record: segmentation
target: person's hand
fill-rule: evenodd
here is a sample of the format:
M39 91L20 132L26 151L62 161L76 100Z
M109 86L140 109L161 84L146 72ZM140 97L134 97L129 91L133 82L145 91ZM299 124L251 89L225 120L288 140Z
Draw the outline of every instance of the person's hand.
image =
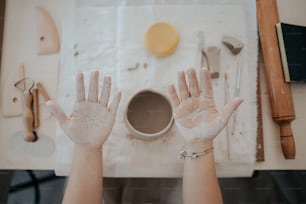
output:
M103 86L100 98L98 98L99 71L93 71L91 72L88 97L85 96L84 79L83 72L76 75L76 86L77 92L75 105L71 114L68 118L59 105L53 101L48 101L46 104L54 115L65 134L71 138L71 140L77 144L86 144L93 148L101 149L102 146L110 134L111 131L114 124L116 113L121 96L120 91L116 94L112 102L109 105L109 100L111 89L111 77L104 77Z
M233 112L235 111L242 102L242 98L236 98L232 101L224 106L222 110L218 111L215 104L209 70L205 68L200 70L200 85L199 83L194 69L189 69L187 72L187 76L189 84L189 88L187 85L184 72L179 70L178 74L179 98L174 85L170 84L168 89L174 111L175 122L179 131L184 138L186 144L191 143L200 142L205 144L205 142L211 142L213 138L217 136L220 131L224 128Z

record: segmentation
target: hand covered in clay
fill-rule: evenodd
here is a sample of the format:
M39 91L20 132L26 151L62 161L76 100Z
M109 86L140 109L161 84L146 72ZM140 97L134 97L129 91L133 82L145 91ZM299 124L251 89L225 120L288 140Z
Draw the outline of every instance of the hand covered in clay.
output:
M227 104L219 111L216 107L214 99L212 86L209 70L205 68L200 70L200 85L199 83L194 69L189 69L186 74L189 82L189 88L187 85L184 71L178 71L179 97L173 84L169 85L169 93L174 110L174 114L175 122L179 131L184 138L186 143L192 143L195 141L205 142L211 140L217 136L220 131L224 128L233 112L238 108L242 101L242 98L236 98Z
M72 141L78 144L87 144L94 148L100 149L110 134L115 120L116 113L121 96L120 91L116 94L112 102L109 105L109 100L111 89L111 77L104 77L103 86L100 98L98 98L99 84L99 71L93 71L91 72L88 97L85 96L84 78L83 73L79 73L76 77L76 89L77 89L75 106L70 116L68 118L59 105L52 101L47 101L47 106L55 117L66 135L70 137Z

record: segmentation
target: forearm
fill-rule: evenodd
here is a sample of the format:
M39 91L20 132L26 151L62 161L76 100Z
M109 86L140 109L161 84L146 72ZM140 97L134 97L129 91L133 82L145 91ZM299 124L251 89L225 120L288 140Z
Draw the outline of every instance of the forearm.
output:
M87 203L96 204L101 204L103 196L102 195L103 188L102 155L103 150L96 150L78 145L75 145L70 177L67 186L63 201L63 204L82 204Z
M184 163L183 184L183 204L196 204L213 203L215 204L222 203L222 197L219 186L216 174L215 166L214 155L213 151L194 159L186 158ZM204 149L208 149L213 146L212 141L201 148L194 146L188 146L188 152L192 151L195 152L200 152Z

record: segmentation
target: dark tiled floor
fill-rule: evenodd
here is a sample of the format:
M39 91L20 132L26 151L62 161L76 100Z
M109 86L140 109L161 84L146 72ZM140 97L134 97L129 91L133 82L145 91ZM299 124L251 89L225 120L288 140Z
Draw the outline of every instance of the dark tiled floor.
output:
M63 195L66 178L64 177L55 177L53 171L15 171L14 176L12 180L10 185L11 187L11 191L8 195L7 204L32 204L36 203L49 204L57 204L61 203ZM32 184L24 188L22 188L21 184L30 183L28 182L32 182ZM38 191L36 191L35 186L35 180L37 180L38 187ZM20 188L15 189L14 186L18 186L19 184Z
M252 178L241 178L219 179L220 185L225 204L287 204L306 204L306 171L277 171L269 172L256 172ZM181 179L147 179L139 178L133 179L119 178L115 179L111 178L104 178L105 200L107 204L161 204L181 204ZM64 177L58 177L52 180L45 179L53 175L53 171L32 171L38 180L45 180L39 184L40 200L40 204L59 204L62 200L66 178ZM9 192L7 204L31 204L35 203L35 188L30 186L17 192ZM16 171L11 182L11 187L21 183L31 181L31 177L27 171ZM10 184L11 173L2 170L0 173L0 200L4 196L4 192L6 183Z

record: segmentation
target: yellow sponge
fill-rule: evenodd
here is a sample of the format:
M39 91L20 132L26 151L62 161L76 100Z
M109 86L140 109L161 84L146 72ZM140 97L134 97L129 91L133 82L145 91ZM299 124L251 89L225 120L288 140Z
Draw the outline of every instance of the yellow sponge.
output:
M179 37L178 33L175 28L175 27L168 23L164 22L157 22L149 27L145 34L145 43L148 49L155 55L161 57L171 55L176 49L178 45L179 41Z

